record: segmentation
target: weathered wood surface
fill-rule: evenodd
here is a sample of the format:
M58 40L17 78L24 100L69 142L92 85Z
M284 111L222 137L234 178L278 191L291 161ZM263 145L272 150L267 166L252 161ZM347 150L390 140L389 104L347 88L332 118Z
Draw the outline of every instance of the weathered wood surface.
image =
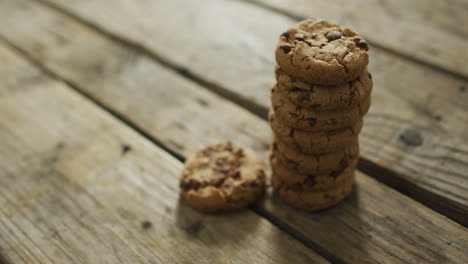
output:
M444 1L434 0L415 0L411 1L401 0L384 1L366 0L349 1L345 0L331 1L309 0L246 0L298 19L311 18L324 18L345 25L352 26L360 30L372 44L390 50L421 62L430 64L468 79L468 30L466 26L468 22L468 2L457 0Z
M0 10L6 10L11 17L29 17L28 22L15 29L16 34L9 39L46 67L69 81L103 104L115 111L178 154L186 155L200 145L226 139L251 147L266 160L269 141L269 128L266 122L228 101L168 70L151 59L116 43L63 16L36 5L22 6L11 0L11 5L2 5ZM468 257L467 248L466 229L414 201L360 173L358 177L357 191L342 204L335 208L316 214L303 213L288 206L270 195L255 206L255 210L285 229L334 262L387 263L415 263L423 261L435 262L439 261L461 263ZM35 47L41 47L39 53Z
M245 210L237 214L209 215L198 213L178 197L178 176L182 166L180 162L62 83L47 77L11 51L0 46L0 136L1 142L0 157L0 251L11 263L31 263L44 262L67 263L308 263L328 263L324 259L250 210ZM122 151L123 144L131 147L128 151Z
M468 82L455 79L434 70L400 58L373 47L370 67L374 80L373 104L369 113L361 136L361 153L365 160L371 162L361 163L361 167L373 176L463 224L468 226L468 182L467 178L468 136L466 132L468 125ZM209 87L264 115L270 104L268 94L269 89L273 84L274 50L279 34L295 21L286 17L243 2L207 0L202 6L195 1L178 0L172 1L138 1L118 0L109 4L103 1L42 0L54 4L55 9L69 13L95 28L124 42L133 44L164 63L186 72L197 80L202 79L204 84L209 83ZM404 140L408 130L422 139L420 144ZM10 38L20 38L19 34L11 33ZM37 49L24 41L20 45L27 45Z

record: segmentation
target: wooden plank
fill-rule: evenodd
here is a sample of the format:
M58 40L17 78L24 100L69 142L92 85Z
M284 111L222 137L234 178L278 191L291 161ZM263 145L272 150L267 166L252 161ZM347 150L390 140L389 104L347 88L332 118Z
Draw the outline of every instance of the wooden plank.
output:
M372 44L397 53L409 58L425 63L466 78L468 77L468 47L466 43L468 36L468 29L464 26L468 24L468 2L453 0L448 3L435 0L420 0L412 1L398 0L386 1L360 0L351 2L344 0L333 1L307 0L246 0L248 1L278 12L301 20L309 17L324 18L345 25L352 26L359 29Z
M245 210L236 214L212 215L198 213L178 197L178 177L183 164L62 83L46 76L10 50L6 49L0 42L0 150L0 251L7 263L233 263L328 263L327 261L250 210ZM130 151L122 152L122 144L131 146Z
M12 17L29 17L27 26L17 27L11 39L42 65L62 76L97 100L120 114L180 155L187 155L200 145L226 139L252 147L266 161L270 136L267 122L251 114L239 107L168 70L142 54L135 52L99 35L59 14L52 13L48 10L34 5L23 6L12 4L0 6ZM341 205L330 210L315 214L304 213L289 207L270 194L255 206L255 210L287 230L335 263L351 262L370 263L409 263L439 261L462 263L468 256L466 229L455 223L359 172L357 191ZM41 53L34 52L36 46L42 46Z
M389 54L373 47L370 67L374 80L373 103L361 136L361 152L366 162L359 166L380 180L404 192L414 198L463 224L468 226L468 182L466 178L468 151L467 141L468 107L468 82L454 79L444 74ZM46 2L52 3L63 12L69 12L94 28L126 43L133 43L141 50L178 69L182 69L197 80L202 80L218 92L230 95L250 109L260 109L264 116L270 104L268 92L274 81L273 74L274 62L273 53L279 33L295 21L285 17L242 2L209 0L203 5L187 0L161 1L113 1L111 5L105 1L78 1L54 0ZM416 145L404 140L408 133L422 137L422 145Z

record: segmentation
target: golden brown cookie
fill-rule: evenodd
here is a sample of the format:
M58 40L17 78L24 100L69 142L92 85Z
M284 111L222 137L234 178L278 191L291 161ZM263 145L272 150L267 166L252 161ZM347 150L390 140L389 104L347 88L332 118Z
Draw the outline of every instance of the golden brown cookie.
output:
M357 121L353 126L340 129L325 131L311 132L299 130L295 128L289 127L282 122L278 121L273 110L270 110L269 117L270 126L274 134L275 138L278 138L287 145L299 151L310 154L319 154L337 151L354 142L356 142L358 135L363 125L362 118Z
M323 174L328 174L344 166L343 164L348 164L353 160L359 157L359 148L358 141L341 150L334 152L318 155L311 155L300 152L284 144L281 140L277 139L276 140L273 135L272 144L272 152L275 157L288 168L295 170L300 174L305 174L307 175L312 174L316 175Z
M279 197L292 206L298 208L309 211L315 211L327 208L337 204L345 198L352 190L354 182L355 174L351 174L343 183L336 186L334 188L322 191L304 191L301 185L289 185L282 182L274 172L272 178L272 183L275 190Z
M181 174L180 183L181 192L183 196L189 204L198 210L205 212L229 211L236 210L246 207L257 199L263 194L265 183L265 175L263 163L255 157L254 153L248 149L234 146L230 142L225 142L215 145L210 145L203 149L196 152L187 159Z
M345 83L355 79L366 67L368 63L368 44L358 33L349 28L344 28L330 22L322 20L312 20L308 19L300 22L294 25L281 35L275 53L277 63L285 72L294 77L309 83L327 85L337 85Z
M316 110L327 110L343 108L351 108L364 101L368 96L371 93L373 85L370 73L368 72L367 67L355 80L336 86L329 86L309 84L292 77L283 71L277 66L275 71L278 91L281 97L288 99L295 104L312 108Z
M296 170L287 167L283 164L271 153L270 158L270 162L272 170L276 177L284 183L288 185L301 185L304 191L309 191L326 190L334 187L343 183L348 178L352 176L356 167L358 160L358 158L353 159L346 163L340 164L340 167L328 174L309 174L307 175L298 173Z
M282 97L277 90L276 86L272 88L271 96L272 106L276 116L279 120L288 126L291 127L307 131L322 131L333 130L342 128L352 126L366 114L370 106L370 94L360 103L355 106L348 109L341 109L322 111L300 106L294 104L286 98Z

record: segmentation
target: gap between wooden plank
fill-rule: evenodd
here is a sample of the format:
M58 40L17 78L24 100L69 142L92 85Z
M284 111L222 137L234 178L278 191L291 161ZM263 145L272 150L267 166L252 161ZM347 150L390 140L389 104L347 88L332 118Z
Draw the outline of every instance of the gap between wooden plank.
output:
M156 61L187 78L232 101L260 117L266 120L266 114L268 110L264 105L249 100L241 95L236 93L202 77L202 76L191 72L184 67L171 62L159 55L155 52L138 43L110 32L96 24L92 23L53 3L45 2L41 0L39 2L52 9L60 13L64 14L96 31L125 46L152 58ZM444 197L444 192L440 193L424 191L418 186L414 184L410 185L418 188L407 190L408 185L404 186L398 185L399 183L408 182L405 178L394 172L368 160L363 166L362 158L357 168L364 169L372 176L391 187L404 192L425 205L444 214L467 227L468 225L468 212L464 210L465 205ZM437 203L432 202L437 199L441 201L449 201L449 206L441 202ZM402 180L396 181L391 178L397 176ZM460 211L463 215L459 215Z
M31 5L29 9L20 11L15 17L27 15L30 19L25 28L18 27L15 35L10 35L17 43L29 51L31 56L59 74L82 84L81 88L86 89L145 127L169 146L184 155L193 151L196 145L209 143L211 139L217 140L228 139L250 146L266 159L268 148L267 123L220 97L213 94L169 71L150 59L107 39L62 15ZM450 259L457 261L462 256L464 238L453 236L466 231L452 222L408 198L358 172L356 191L345 202L325 212L311 214L292 209L274 196L270 195L256 205L283 225L291 229L303 231L303 236L314 242L311 246L332 254L344 262L353 261L405 261L407 257L413 259ZM175 126L165 126L164 120L171 120ZM9 6L18 12L22 8ZM198 115L190 116L194 111Z
M173 259L183 253L185 260L190 259L189 252L194 252L198 248L205 259L197 259L203 262L220 256L231 261L237 262L251 258L249 262L257 260L264 262L274 260L325 263L323 259L288 235L282 232L268 222L248 211L244 211L234 215L211 215L198 213L183 202L178 199L176 174L182 165L165 152L152 144L135 131L114 118L111 112L101 111L100 105L86 96L82 97L72 88L67 87L60 79L56 80L55 75L50 75L24 54L18 53L28 64L17 72L27 76L32 72L27 69L36 67L41 74L33 76L50 82L42 82L37 79L19 88L30 88L23 93L34 91L29 97L23 96L21 89L12 89L11 95L16 99L27 97L25 106L34 109L42 107L46 110L35 112L35 116L28 116L27 110L11 116L11 128L35 127L32 137L26 137L25 133L34 129L8 131L9 127L2 127L9 143L2 154L8 153L13 155L17 145L24 142L11 140L28 138L31 142L25 146L25 153L33 152L30 160L23 160L23 155L18 158L18 164L12 163L11 168L21 163L26 167L46 169L42 172L33 171L39 176L28 175L39 182L30 182L30 178L19 177L15 182L21 185L15 188L30 195L21 196L19 200L1 196L3 200L10 200L7 205L29 202L28 206L22 206L20 212L24 213L29 208L37 208L33 205L42 201L34 198L41 197L41 189L29 194L29 190L39 187L56 189L57 193L48 189L44 193L51 195L54 204L76 208L80 214L71 216L77 217L80 231L95 232L96 238L89 238L89 241L98 242L103 239L98 247L88 252L91 256L83 256L91 259L98 254L101 259L111 260L113 256L120 260L117 250L121 255L133 250L134 256L126 255L126 259L133 259L132 263L144 260L162 261L158 258ZM162 234L180 238L178 246L170 245L174 250L159 253L158 257L154 255L160 248L153 248L161 238L156 236ZM153 228L165 227L164 231L151 229L145 233L134 226L135 222L139 224L142 217L162 225ZM177 210L176 217L169 224L161 222L155 216L161 217L158 213L173 215L172 209ZM135 148L129 153L120 153L120 141L127 141ZM70 216L68 211L60 212L60 208L56 211L66 226ZM80 243L78 239L74 254L88 250L86 243ZM16 213L13 209L7 214L28 222L32 220ZM75 229L61 238L58 230L51 235L64 242ZM51 238L46 232L34 238L44 242ZM272 236L284 242L275 249L271 242ZM101 255L99 249L110 249L115 255ZM211 248L204 243L217 240L218 248ZM241 239L241 235L248 235L245 240L240 240L230 246L226 246L234 239ZM68 124L61 126L55 118L64 117ZM58 126L40 126L42 119ZM11 113L15 114L14 109L22 109L16 102L12 104ZM41 100L51 100L53 106L47 108ZM62 140L61 136L68 140L66 144L56 144L56 140ZM258 236L251 236L252 230L243 229L243 226L253 228ZM155 208L151 204L159 204L161 212L152 212ZM122 233L121 229L126 222L131 228ZM233 227L241 233L234 232L232 236L226 236L226 232L232 232ZM72 125L77 125L81 128L75 128L83 137L76 135ZM164 200L164 192L170 192L169 201ZM116 211L125 210L129 215L118 212L121 217L117 217ZM55 198L66 193L70 195L64 199ZM63 113L55 108L59 106L66 107ZM44 219L35 219L35 224L41 224ZM0 261L8 262L5 256L0 256ZM229 254L230 249L234 250L231 260ZM151 159L159 160L159 170L155 169L158 162ZM164 203L171 203L169 207L163 208ZM132 193L136 191L144 191L146 194ZM55 245L46 245L51 251ZM56 165L45 164L43 159ZM92 203L91 208L86 207L88 202ZM19 122L15 124L16 118L22 118ZM84 260L77 255L75 260ZM67 116L66 111L75 112ZM78 122L89 123L89 127ZM134 183L145 190L134 187ZM33 224L28 230L36 228ZM150 169L146 174L143 169ZM178 207L171 206L178 202ZM134 235L141 235L138 240ZM238 254L245 250L245 255ZM36 145L38 139L43 141ZM0 39L0 50L3 44ZM102 130L106 133L95 133ZM131 176L139 175L139 179ZM241 218L244 222L234 219ZM18 68L12 67L12 72ZM5 47L11 46L6 42ZM128 181L133 178L136 182ZM55 150L50 153L49 148ZM20 65L25 66L21 60ZM59 150L60 154L53 152ZM173 175L163 176L168 173Z
M16 46L7 40L0 36L0 44L4 43L4 45L14 50L30 63L35 66L45 74L54 79L64 82L69 87L86 98L95 105L101 108L112 116L136 131L142 136L160 148L166 151L183 163L186 159L179 153L158 140L148 132L141 128L128 118L118 112L107 106L97 98L91 95L85 90L80 88L71 81L64 78L53 72L46 67L39 61L29 55L28 52ZM255 205L248 207L257 215L266 219L273 224L302 243L316 252L327 260L333 263L344 264L344 262L320 246L307 239L302 236L296 237L298 233L292 228L286 225L282 225L281 222L267 214L260 208ZM0 253L0 264L2 264L2 256ZM5 264L9 264L7 261Z
M121 44L155 60L155 61L190 80L209 90L229 99L239 105L245 108L254 114L263 118L266 119L268 114L268 109L261 105L253 102L237 93L225 88L224 87L197 74L192 72L187 68L182 65L179 65L169 60L168 60L137 42L132 41L129 39L124 39L117 35L107 31L99 26L82 18L55 4L50 2L46 2L41 0L36 0L41 4L57 12L62 13L79 22L93 30Z
M444 67L435 63L432 63L416 56L413 56L406 52L399 51L399 50L390 46L386 46L376 41L375 42L372 38L367 40L373 46L385 51L391 54L397 55L408 60L413 61L421 65L426 66L445 73L462 80L468 80L468 76L460 72L454 71L448 68L444 68ZM277 7L274 4L266 3L262 0L238 0L254 5L258 6L270 11L275 12L299 21L305 19L310 17L305 17L283 8Z
M63 82L75 91L91 101L94 104L99 107L130 127L135 130L145 138L164 150L169 153L180 161L184 162L185 158L178 153L168 148L161 142L142 128L136 124L131 120L118 112L114 110L101 101L99 99L78 86L71 81L63 78L47 68L41 63L30 56L28 52L15 45L0 35L0 43L3 41L5 45L14 50L19 54L20 54L32 64L38 68L48 76L52 78Z

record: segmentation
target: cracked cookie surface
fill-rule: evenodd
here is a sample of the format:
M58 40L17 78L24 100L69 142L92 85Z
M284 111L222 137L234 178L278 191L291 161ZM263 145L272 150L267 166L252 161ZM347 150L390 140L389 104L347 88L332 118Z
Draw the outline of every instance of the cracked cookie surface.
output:
M252 151L246 148L237 147L228 142L224 142L216 145L210 145L192 154L186 161L180 177L180 187L182 195L190 205L198 210L205 212L231 211L240 209L246 207L260 197L263 193L265 185L265 169L263 163L257 159Z
M343 27L324 20L313 20L309 19L300 22L294 25L281 35L275 52L276 60L281 69L290 75L309 83L327 85L338 85L355 79L366 67L368 63L368 45L364 38L350 28Z
M274 172L272 178L272 184L277 194L290 205L294 207L309 211L315 211L325 209L337 204L350 194L352 190L354 182L355 174L353 173L340 184L328 190L312 191L307 191L303 189L301 185L289 185L281 181Z
M300 174L304 174L308 175L312 174L316 175L323 174L330 174L337 170L337 168L346 167L353 160L359 158L359 150L358 139L353 143L338 151L319 155L311 155L300 152L283 143L280 139L276 139L273 135L272 140L272 147L271 152L282 164L291 169L296 171Z
M270 110L268 118L269 120L270 126L275 137L282 141L287 145L301 152L312 154L318 154L334 152L344 148L356 141L363 124L362 118L360 119L352 126L334 130L313 132L298 130L295 128L289 127L277 119L273 110Z
M292 102L299 105L312 108L318 110L325 110L351 108L365 100L372 90L373 85L371 76L367 69L360 73L356 79L340 85L332 86L316 85L303 82L291 76L283 71L278 67L276 67L275 72L277 83L278 91L282 97L287 98Z
M296 171L283 165L271 152L270 157L270 163L273 171L278 180L288 185L293 185L297 188L301 187L305 191L309 191L326 190L334 188L339 185L344 183L349 177L352 177L358 161L357 157L351 160L347 163L340 164L340 166L330 173L326 174L301 174Z

